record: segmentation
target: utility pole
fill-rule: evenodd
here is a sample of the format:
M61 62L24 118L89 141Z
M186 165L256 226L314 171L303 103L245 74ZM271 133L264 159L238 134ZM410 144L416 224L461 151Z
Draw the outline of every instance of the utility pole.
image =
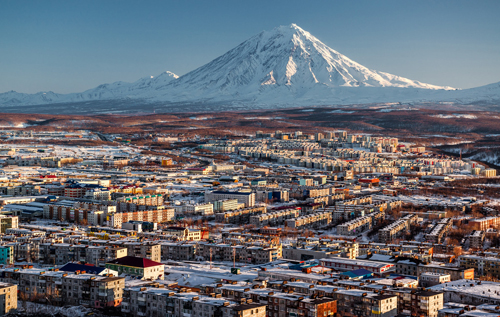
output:
M235 261L236 249L237 248L233 247L233 268L235 268Z

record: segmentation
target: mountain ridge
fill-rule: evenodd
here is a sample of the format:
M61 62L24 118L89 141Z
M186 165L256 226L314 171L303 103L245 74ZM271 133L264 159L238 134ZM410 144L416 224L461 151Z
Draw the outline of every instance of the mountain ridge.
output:
M157 76L144 77L132 83L118 82L103 84L80 93L58 94L51 91L28 94L13 92L0 93L0 106L47 105L61 103L72 103L89 101L136 100L137 104L190 102L210 104L243 104L265 106L281 105L302 106L324 104L386 102L465 100L472 102L480 100L500 100L500 86L496 83L472 89L458 90L452 87L432 85L388 73L370 69L354 61L329 47L311 34L295 24L280 26L253 36L210 62L180 76L167 71Z

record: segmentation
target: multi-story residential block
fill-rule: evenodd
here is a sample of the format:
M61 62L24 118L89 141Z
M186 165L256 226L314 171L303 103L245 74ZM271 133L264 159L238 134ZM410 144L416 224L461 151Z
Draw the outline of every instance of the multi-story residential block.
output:
M97 308L111 307L115 307L121 304L123 297L123 292L125 285L125 277L117 277L93 276L89 274L82 274L76 273L74 274L63 274L62 279L62 285L61 296L63 300L63 303L71 305L84 305Z
M420 286L424 287L428 287L443 283L450 282L451 278L450 274L445 274L429 272L425 272L421 274L420 273L419 282Z
M0 232L5 234L6 233L8 229L14 229L18 228L19 221L17 216L10 216L0 215Z
M211 203L202 203L204 204L189 205L185 205L181 206L182 208L182 212L183 214L194 215L203 215L201 216L213 215L214 211L214 205Z
M18 305L18 289L17 285L9 283L0 282L0 316L8 314L12 311L17 309Z
M175 216L175 210L172 208L168 208L158 207L158 209L146 210L131 212L117 212L111 215L108 222L111 227L116 228L121 228L122 224L131 221L141 221L158 223L162 223L169 222L173 220Z
M429 291L443 293L443 301L446 303L451 302L456 303L460 303L464 306L477 305L487 305L494 308L496 306L500 305L500 300L497 294L500 293L500 284L496 282L473 280L457 280L433 286L428 289Z
M155 194L153 195L145 195L127 196L119 198L118 199L117 211L135 211L139 205L154 206L162 206L164 202L164 198L162 194Z
M256 201L269 202L274 202L272 201L281 202L288 202L289 200L289 191L287 190L281 190L277 188L265 188L263 189L259 187L255 191L256 197Z
M424 273L429 272L443 274L449 274L451 281L459 280L462 279L466 279L473 280L475 276L474 266L469 266L465 265L466 260L463 265L460 258L460 267L453 267L444 265L444 264L440 265L432 264L422 265L418 265L417 270L417 276L420 277Z
M482 249L483 247L484 240L486 235L486 232L481 230L474 230L473 232L468 235L469 240L470 248Z
M353 259L357 258L359 254L358 247L358 243L342 242L337 243L339 244L334 244L327 246L300 247L296 246L285 248L283 250L283 258L286 259L301 261L304 261L312 259L319 259L331 257L339 257Z
M127 248L127 256L137 257L140 258L145 258L157 262L161 262L161 246L157 243L150 241L143 242L123 241L115 241L114 243L116 246L125 247Z
M415 223L418 217L417 215L409 214L396 221L380 230L378 231L379 242L384 243L390 242L395 238L402 235L402 233L406 232L410 228L411 224Z
M453 222L451 218L446 218L439 220L437 224L432 228L431 232L425 235L425 240L434 243L441 243L442 240L451 227Z
M300 210L297 208L284 208L282 209L268 212L260 215L250 216L250 224L251 224L257 227L272 226L284 225L288 219L297 218L300 214Z
M234 210L238 209L239 205L239 203L237 199L227 199L225 200L218 200L213 202L213 208L214 212L225 212Z
M460 267L465 268L473 269L479 276L484 276L489 275L496 278L500 278L500 258L476 255L471 254L469 255L459 255L459 261Z
M268 263L282 258L282 245L277 241L270 241L272 242L265 245L253 245L250 243L246 245L217 244L207 243L198 243L196 253L196 257L207 261L211 260L214 261L234 261L243 263L260 264Z
M393 270L394 264L390 263L379 262L373 261L352 259L342 258L325 258L320 260L320 264L325 267L335 269L341 271L348 271L360 269L365 269L371 272L379 274L389 271Z
M21 300L49 302L49 304L56 305L68 304L73 305L83 305L96 308L117 306L121 303L123 291L125 284L125 278L120 277L100 276L78 271L74 273L61 272L56 270L48 271L41 269L32 269L26 269L15 271L19 285L19 295Z
M479 230L484 231L490 228L499 226L500 224L500 217L486 217L484 218L474 219L470 221L469 222L470 227L475 230Z
M255 205L255 193L238 192L218 191L211 192L205 192L205 202L212 202L220 200L231 199L237 199L239 203L245 204L245 207L251 207Z
M193 242L189 242L160 242L161 250L161 260L166 261L170 260L175 261L192 261L196 259L196 254L197 244Z
M195 316L239 317L266 317L266 305L246 301L242 300L237 303L221 297L220 295L207 296L203 296L196 293L176 292L164 289L162 285L158 285L158 287L138 287L126 289L125 293L126 295L121 310L127 316L145 316L168 317L180 317L188 315Z
M250 221L250 217L253 216L263 214L267 212L266 207L252 207L234 210L215 214L215 221L221 223L245 224L248 224Z
M14 254L13 250L14 250L13 246L9 246L5 245L4 246L0 246L0 264L6 265L10 265L14 263Z
M377 316L382 316L387 317L392 316L396 316L398 312L398 301L397 296L391 295L381 295L377 293L353 289L348 290L340 290L334 293L338 304L338 314L348 317Z
M375 212L362 217L356 218L346 223L337 226L337 233L340 235L344 235L349 236L354 235L358 235L372 228L373 224L377 222L377 220L385 217L385 213L381 211L382 212Z
M311 228L319 228L324 227L328 225L332 222L332 216L331 212L325 211L312 214L301 216L294 219L289 219L285 221L285 226L291 228L298 229L298 230L302 229Z
M145 258L141 258L129 256L126 256L109 262L105 264L106 268L117 271L121 274L124 274L140 278L144 280L149 280L164 279L164 269L165 265L161 263L150 260Z
M173 226L169 226L163 231L166 235L170 235L175 236L178 240L187 241L200 241L201 239L201 230L199 229L194 229L182 227Z
M38 256L40 264L61 265L71 262L86 261L86 245L78 245L63 243L41 243L39 246L39 256Z
M95 200L109 200L111 197L111 192L106 188L96 188L94 189L90 189L86 190L84 197L85 198Z
M128 249L125 247L101 246L86 246L85 253L86 263L92 264L98 266L104 266L108 262L112 260L124 257L128 255Z

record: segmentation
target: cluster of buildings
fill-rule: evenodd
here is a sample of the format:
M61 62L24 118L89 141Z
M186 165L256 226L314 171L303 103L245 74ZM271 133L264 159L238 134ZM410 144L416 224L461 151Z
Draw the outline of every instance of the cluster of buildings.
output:
M268 134L258 130L255 138L193 140L186 145L176 136L156 136L156 142L180 144L159 154L137 146L129 146L129 137L97 136L121 146L103 146L97 150L84 147L0 146L0 277L0 315L22 309L18 303L33 302L56 306L83 306L98 310L111 307L124 316L178 317L236 317L415 316L497 316L500 312L500 219L495 203L481 193L469 197L439 193L436 188L453 189L454 181L496 180L496 171L476 162L432 154L424 147L402 142L396 138L351 134L344 131L309 134L278 131ZM10 136L36 139L36 133ZM187 159L181 165L174 157ZM81 137L93 139L91 132Z

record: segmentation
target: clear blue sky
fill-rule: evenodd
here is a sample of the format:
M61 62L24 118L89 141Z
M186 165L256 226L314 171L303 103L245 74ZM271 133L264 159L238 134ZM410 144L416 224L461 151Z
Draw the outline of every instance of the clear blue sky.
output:
M0 0L0 92L11 90L30 93L50 90L62 93L83 91L101 84L120 80L129 82L168 70L181 75L206 63L259 32L281 25L297 24L337 51L370 68L433 84L468 88L500 81L500 1L421 0L417 1L352 1L236 0L220 1L216 0L136 1L119 0L49 1Z

